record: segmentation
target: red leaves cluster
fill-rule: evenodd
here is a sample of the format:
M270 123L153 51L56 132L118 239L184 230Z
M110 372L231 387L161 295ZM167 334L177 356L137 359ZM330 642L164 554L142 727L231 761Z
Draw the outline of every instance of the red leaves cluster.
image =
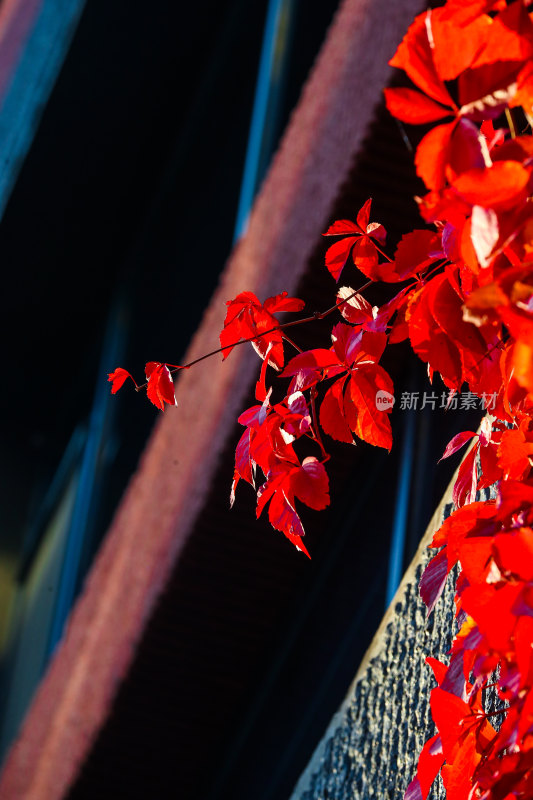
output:
M353 433L368 443L390 449L393 440L388 415L394 402L392 381L384 369L377 363L385 348L387 337L385 333L359 331L354 327L339 322L332 331L333 346L328 350L311 350L296 356L288 363L281 377L293 376L292 387L309 388L326 379L335 377L335 381L326 392L320 408L320 423L323 430L334 439L353 444ZM384 393L381 407L377 396L379 392Z
M313 436L313 421L304 396L301 392L295 392L276 405L269 403L270 391L261 405L252 406L239 417L239 422L246 427L236 448L234 480L231 491L231 505L234 501L236 486L242 478L256 489L256 468L261 468L266 480L258 489L257 517L269 503L268 517L273 527L283 532L298 549L310 556L302 541L304 530L295 505L295 498L312 508L319 510L329 505L329 483L323 463L312 457L307 457L300 463L293 446L294 441L304 436Z
M435 534L431 546L440 550L427 567L421 583L422 596L431 611L442 591L447 574L458 561L461 567L456 596L457 615L462 624L453 644L449 666L430 659L439 688L433 690L431 700L432 713L439 732L421 752L417 774L406 794L407 798L424 798L443 763L442 774L448 800L459 800L464 797L509 798L530 798L533 784L533 482L507 480L501 482L498 499L494 502L474 502L457 509ZM483 705L483 691L492 682L497 668L496 692L501 703L500 726L493 727Z
M227 358L236 343L241 339L249 339L261 358L265 358L267 351L270 365L279 371L283 366L284 360L282 334L277 319L272 315L277 312L288 311L300 311L304 306L304 302L296 298L288 297L287 291L268 299L262 305L253 292L242 292L233 300L227 302L228 309L220 339L223 354L223 358Z
M437 121L452 117L452 121L432 129L420 143L416 158L417 171L429 189L439 191L449 182L460 195L477 186L476 193L484 190L487 180L500 185L498 178L486 177L480 183L472 171L489 166L474 123L497 118L506 108L521 105L532 97L533 81L530 60L533 55L533 25L522 2L518 1L503 9L493 18L484 12L465 20L464 15L459 22L449 6L420 14L415 20L390 64L405 71L417 89L406 88L385 90L387 106L393 115L405 122L415 124ZM446 83L456 79L457 104L452 97ZM503 183L510 185L521 178L516 174Z
M524 119L533 120L533 27L528 0L449 0L441 7L417 16L390 63L405 72L409 86L385 90L387 106L393 115L409 125L439 123L421 137L414 162L427 191L417 202L426 226L405 234L390 256L385 252L386 232L380 223L371 221L371 200L366 201L353 221L336 220L323 235L332 240L325 255L326 267L337 283L349 262L369 281L357 291L341 285L335 306L301 320L278 322L275 313L301 311L304 302L283 292L261 303L253 292L243 292L229 302L218 351L225 359L237 344L251 342L263 362L256 390L257 403L238 418L245 429L237 445L231 503L241 479L257 490L257 516L267 512L270 523L307 555L300 505L319 510L330 504L325 436L350 444L356 439L390 450L392 443L390 413L394 402L392 381L379 362L387 345L408 339L417 355L427 364L429 381L441 380L452 394L467 389L491 410L478 431L459 432L445 449L444 459L471 444L459 470L452 497L457 509L436 534L431 546L438 549L423 575L420 590L430 612L435 607L453 565L461 567L455 596L460 627L446 665L429 658L438 686L432 693L431 706L438 733L426 743L406 799L424 800L440 769L449 800L519 800L533 797L533 279L533 136L525 135ZM302 353L287 335L286 327L339 313L330 342ZM146 366L147 396L160 409L175 402L170 365L152 361ZM502 726L493 725L483 706L483 691L493 680L498 697L509 705L501 711ZM362 292L374 280L391 285L391 299L381 307L372 306ZM477 491L498 482L498 502L476 502ZM113 394L132 376L120 367L109 375ZM281 382L267 387L268 367L275 369ZM286 362L284 347L288 344L299 352ZM517 136L512 114L518 110Z
M268 506L268 518L274 528L281 531L300 550L309 555L303 543L304 530L295 501L317 510L329 505L329 484L324 464L329 457L322 442L322 432L337 440L353 443L353 434L368 443L390 449L393 440L388 416L394 401L392 380L378 362L387 343L386 327L399 301L388 303L389 308L374 311L364 298L351 290L346 290L337 307L352 324L338 323L332 331L332 347L300 352L287 363L280 376L290 380L285 397L280 403L270 404L273 387L267 391L265 380L268 366L278 369L284 364L283 338L292 344L271 313L277 310L300 310L301 301L280 294L261 305L254 294L244 292L228 304L228 312L221 338L224 355L239 335L252 343L263 360L261 376L256 388L256 398L261 404L248 409L238 420L247 427L237 445L231 499L233 504L237 484L242 478L256 489L256 468L261 469L265 482L257 488L257 516ZM303 437L315 441L321 459L309 455L301 461L294 446ZM328 382L318 416L316 411L319 388L324 382ZM326 314L337 310L336 304Z
M425 221L436 226L444 268L408 274L414 283L405 295L402 332L408 336L416 353L427 363L430 380L437 372L452 393L465 387L484 401L490 411L478 432L468 431L455 435L443 454L445 459L467 444L471 446L460 467L452 496L457 509L434 536L432 546L439 549L423 575L420 590L430 612L437 602L450 569L458 563L461 571L456 587L456 605L461 628L454 641L448 666L430 659L438 685L431 695L432 713L438 732L421 751L417 775L405 793L409 800L425 799L440 768L449 799L507 800L533 797L533 567L532 486L533 424L533 213L529 199L533 186L533 141L531 135L516 135L512 126L512 109L521 106L529 116L533 106L533 24L524 1L460 3L450 0L442 7L417 16L390 63L404 71L415 86L386 90L387 107L398 119L410 124L438 122L420 141L415 156L416 169L429 191L418 202ZM502 726L493 726L483 707L483 693L497 669L495 692L509 706L501 711ZM498 502L475 502L477 490L499 482ZM428 257L439 249L433 244Z

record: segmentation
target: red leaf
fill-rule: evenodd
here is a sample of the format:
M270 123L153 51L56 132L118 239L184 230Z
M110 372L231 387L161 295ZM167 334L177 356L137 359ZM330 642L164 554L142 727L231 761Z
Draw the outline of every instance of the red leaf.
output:
M480 15L464 26L458 26L454 18L446 21L440 10L432 12L432 32L434 43L433 56L437 72L442 80L447 81L454 79L473 64L476 57L485 44L492 26L492 21L487 15Z
M472 438L476 436L476 433L469 431L459 433L450 440L439 462L455 453L468 441Z
M464 200L472 205L480 205L486 208L505 210L510 208L527 196L527 189L530 177L530 170L515 161L498 161L488 168L478 168L472 169L462 174L452 182L454 189Z
M301 538L305 533L300 519L295 507L295 497L315 509L324 509L329 503L329 483L323 464L311 456L300 465L287 461L278 461L268 475L265 484L258 490L257 517L261 514L266 504L270 502L268 515L270 522L274 528L283 532L292 543L309 556L309 554L301 542Z
M334 351L340 362L347 366L351 366L354 362L361 354L363 332L343 323L339 323L334 326L331 334L332 338Z
M305 534L301 521L294 506L294 500L290 500L281 486L271 498L268 515L271 525L277 530L282 531L292 542L292 537L296 537L299 541Z
M503 477L502 472L497 460L496 443L490 442L489 444L480 447L479 451L481 471L481 477L478 484L479 489L487 488L498 481Z
M364 330L361 341L361 350L357 357L353 362L354 366L370 362L379 362L387 344L387 336L384 331Z
M396 270L403 279L407 279L417 272L422 271L437 260L443 258L439 237L433 231L425 230L415 230L403 236L398 246L394 257Z
M395 55L389 63L392 66L404 69L413 82L426 94L444 105L453 107L453 102L443 82L437 73L433 59L433 52L428 36L428 23L431 18L431 12L424 12L416 17L399 46Z
M372 198L369 198L362 207L358 213L357 218L357 222L360 227L362 232L383 244L386 240L386 232L384 228L381 224L374 222L370 223L369 221L370 217Z
M484 65L467 71L459 76L458 85L458 94L461 107L460 112L462 116L478 122L487 119L497 119L507 106L513 105L516 97L518 71L521 65L515 61L509 61Z
M502 572L509 572L526 582L533 581L533 530L530 528L521 528L511 533L506 533L497 535L494 540L494 546L498 565Z
M256 353L264 360L268 351L268 362L270 366L277 370L282 369L284 362L284 357L283 342L281 332L277 331L272 332L250 342ZM273 326L279 324L275 320L273 324L264 318L257 324L256 332L258 333L262 330L270 330Z
M264 405L256 405L242 412L238 418L238 422L243 425L257 429L264 423L267 415L267 410Z
M470 353L479 360L486 354L487 345L475 324L463 320L462 298L458 296L445 274L440 274L433 279L428 295L429 308L440 327L454 343L458 347Z
M439 191L446 185L446 168L451 138L457 122L452 122L434 128L425 135L418 146L415 157L416 173L421 177L428 189Z
M474 586L468 586L462 593L462 604L464 609L476 622L482 635L486 638L489 647L501 653L512 650L511 638L517 619L512 610L522 590L521 584L506 584L496 589L497 584L490 584L482 583Z
M223 329L220 334L220 341L221 347L225 348L223 354L223 359L227 358L233 348L234 344L242 338L249 338L254 336L257 332L255 328L253 312L256 309L261 310L261 304L253 292L242 292L233 300L226 303L228 307ZM276 324L274 320L272 327Z
M499 229L498 218L495 212L490 208L484 208L481 206L475 205L472 211L470 233L475 252L478 260L481 267L486 267L490 262L490 258L497 243L499 238Z
M514 636L517 665L521 674L520 683L521 688L527 684L530 686L533 679L533 648L531 644L533 641L533 617L519 617Z
M148 380L147 392L147 396L155 406L164 411L165 403L172 405L177 405L174 392L174 387L171 374L166 364L155 362L147 362L145 369L145 373Z
M288 393L303 392L320 382L323 379L324 375L321 370L309 368L303 368L295 372L289 387ZM331 372L336 375L343 368L337 368Z
M445 276L439 275L428 283L420 294L417 303L412 308L409 320L409 334L413 348L423 361L427 362L432 368L440 373L448 388L458 389L462 382L462 371L460 355L456 346L439 326L431 306L434 295Z
M111 391L113 395L121 388L124 383L128 378L132 380L137 387L137 385L129 372L122 368L118 368L113 372L108 374L108 381L112 383Z
M441 774L446 793L447 800L463 800L472 795L473 779L472 778L475 768L479 761L480 757L476 747L476 740L475 735L463 736L461 744L453 763L445 764L442 768Z
M468 119L462 117L457 122L451 134L448 156L448 164L445 171L449 182L462 173L474 168L483 168L490 164L490 160L487 155L486 150L482 145L482 140L478 127Z
M396 265L394 261L384 261L386 262L377 263L371 274L367 275L370 279L387 283L397 283L403 281L404 277L396 270Z
M253 469L253 462L250 455L250 444L251 432L249 428L243 433L236 447L234 476L230 494L230 508L234 504L236 488L241 478L254 486Z
M328 369L342 365L337 355L332 350L320 349L306 351L295 356L289 361L279 377L288 377L296 374L300 371L306 369L321 370Z
M341 235L347 235L360 234L361 231L358 225L349 220L342 219L334 222L322 236Z
M346 378L344 377L335 382L328 390L325 395L320 408L320 423L324 432L336 440L352 444L353 438L350 428L344 416L344 395L343 395Z
M435 121L448 116L453 113L453 111L435 102L418 91L407 88L397 88L395 89L385 89L384 91L387 108L392 115L398 119L410 124L421 124Z
M525 62L533 56L533 26L523 2L513 3L497 15L487 29L487 34L485 38L485 46L472 64L471 67L479 67L485 64L492 64L498 62L512 61Z
M162 365L160 362L148 362L145 366L145 374L147 379L151 378L152 373L157 372Z
M498 449L498 462L503 472L506 479L517 480L527 476L531 467L531 457L533 454L533 436L529 433L522 426L517 430L507 430L502 433L501 442Z
M464 575L471 585L485 582L491 569L492 549L493 542L492 537L487 531L483 532L487 535L474 535L477 531L474 529L470 534L458 541L457 546L457 552Z
M378 240L380 243L384 244L386 240L386 231L382 224L376 222L372 222L367 225L366 231L367 235L374 239Z
M420 783L418 776L415 776L409 784L403 796L403 800L425 800L425 797L422 793Z
M330 227L325 235L343 235L347 233L353 234L329 247L326 253L325 263L328 269L334 278L338 280L351 251L354 262L368 277L377 278L367 273L373 271L378 262L378 254L372 238L382 243L386 240L386 230L378 223L369 223L370 212L372 200L368 199L358 213L356 224L346 220L337 221Z
M480 132L485 138L487 146L490 152L499 147L505 142L505 134L503 130L499 129L495 129L492 120L485 120L480 127Z
M388 415L392 409L394 401L392 380L382 367L377 364L368 364L360 367L351 378L345 398L345 414L349 426L358 437L372 445L382 447L390 451L392 444L392 433ZM380 392L384 399L389 398L389 404L379 404Z
M523 509L529 509L533 504L533 486L521 482L510 480L506 480L500 484L498 500L497 504L500 517L504 519L508 517L512 514L517 513Z
M359 330L343 323L338 323L332 330L333 349L341 362L347 367L352 367L363 363L379 361L387 343L387 337L384 332Z
M356 241L353 247L352 256L354 263L361 272L367 277L375 281L377 277L375 269L378 263L378 254L375 245L369 237L363 236Z
M441 685L445 678L448 670L448 665L441 662L437 659L428 655L425 660L426 662L431 668L438 686L442 686Z
M453 762L458 747L458 743L465 731L462 723L465 718L473 716L468 704L459 698L439 688L432 689L430 700L432 715L440 734L443 752L447 762Z
M465 673L470 674L470 669L465 664L465 655L464 650L459 649L459 651L453 652L451 656L450 663L442 680L439 685L443 690L448 691L464 700L468 699L467 685Z
M500 129L493 132L493 140L498 143L496 149L492 151L491 156L494 161L508 161L506 160L516 161L520 163L524 162L533 156L533 143L531 135L523 136L518 136L505 142L504 132ZM520 221L520 215L517 215L517 221ZM531 65L533 69L533 62ZM528 218L530 212L528 211Z
M357 215L357 224L361 232L365 233L369 224L370 215L372 199L370 197L363 205L359 211Z
M480 535L493 529L493 519L495 512L495 504L486 502L476 502L466 506L462 507L451 514L436 532L431 543L431 547L441 547L447 544L449 568L453 567L458 559L458 549L464 538L473 533ZM481 530L477 529L478 524Z
M326 471L323 464L314 457L308 457L303 460L301 467L293 473L291 486L294 496L303 502L308 506L316 510L321 510L328 506L330 501L329 494L329 483Z
M253 486L254 486L252 467L252 460L250 457L250 437L251 431L248 427L243 433L237 445L235 459L235 466L239 473L240 477L245 480Z
M475 168L483 168L485 164L477 127L467 119L461 118L453 122L438 126L430 131L421 141L417 149L415 160L417 172L429 189L439 191L443 189L448 181L453 179L465 171Z
M336 242L326 250L325 263L327 268L336 281L338 281L354 244L358 240L354 237L349 237Z
M277 295L266 299L262 307L267 311L272 314L276 312L296 312L302 310L306 304L303 300L293 297L289 297L287 292L285 291Z
M349 287L342 287L338 290L337 297L337 303L339 306L339 310L342 315L349 323L356 324L361 324L373 320L373 308L369 302L360 294L355 292ZM342 302L342 306L338 304Z
M311 560L311 556L304 544L301 536L294 535L290 533L284 533L288 539L296 548L298 550L302 552Z
M466 456L460 466L458 474L453 490L453 501L456 508L474 502L477 489L476 447L474 447Z
M441 595L446 583L449 569L448 566L446 549L443 549L429 561L423 573L419 585L420 595L426 606L428 616L432 611Z
M261 367L259 379L256 384L255 395L256 399L261 403L263 403L267 397L266 380L266 370L268 366L268 358L272 349L272 342L267 349L265 354L265 358Z
M511 107L521 106L525 108L533 106L533 63L529 60L521 70L517 79L517 89L510 103Z
M463 0L447 0L446 6L442 10L442 19L452 19L456 26L460 26L468 23L474 20L482 13L490 11L494 9L500 10L506 7L506 0L471 0L467 3Z
M426 742L420 754L418 763L417 774L420 783L421 799L425 800L438 773L444 762L444 755L442 751L442 747L439 748L440 740L438 733Z
M366 329L375 331L384 332L395 313L399 312L389 335L389 342L397 341L401 341L401 338L395 338L402 332L397 330L402 326L406 329L403 338L407 338L407 329L405 321L405 314L409 300L409 297L412 290L411 287L406 287L399 292L387 303L377 310L374 321L365 326Z
M228 356L236 343L242 339L252 339L251 344L263 360L268 352L268 362L275 369L282 369L284 361L283 343L278 321L271 312L287 311L291 310L296 311L303 307L303 302L296 298L288 297L286 292L267 299L263 306L253 292L242 292L233 300L227 302L228 309L224 323L224 327L220 334L220 341L224 360Z

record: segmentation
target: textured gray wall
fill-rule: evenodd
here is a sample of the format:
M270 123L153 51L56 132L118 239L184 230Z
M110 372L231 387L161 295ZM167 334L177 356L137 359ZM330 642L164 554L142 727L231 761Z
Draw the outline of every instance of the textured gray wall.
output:
M369 649L341 708L332 721L323 739L298 783L290 800L366 800L373 797L382 800L400 800L416 770L418 755L424 743L435 731L430 715L429 700L431 689L436 685L432 672L424 659L429 655L445 660L455 628L454 615L454 579L450 576L445 590L429 619L418 591L420 575L431 554L427 549L433 533L452 511L450 488L433 518L416 555ZM445 793L439 778L429 796L433 800L444 800ZM493 708L495 699L490 697L486 705Z

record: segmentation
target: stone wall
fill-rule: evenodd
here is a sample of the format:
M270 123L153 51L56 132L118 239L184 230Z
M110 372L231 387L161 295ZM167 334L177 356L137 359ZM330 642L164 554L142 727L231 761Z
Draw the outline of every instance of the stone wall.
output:
M436 685L432 671L424 659L429 655L445 660L454 630L454 581L452 575L432 615L428 617L418 591L418 585L423 568L432 554L427 548L434 532L452 511L451 486L434 515L417 553L400 586L361 665L343 704L332 720L324 737L295 788L291 800L367 800L374 797L383 800L400 800L416 770L418 755L425 741L435 732L429 709L430 690ZM444 800L445 793L439 777L429 796L430 800ZM488 698L489 707L494 704L494 698Z

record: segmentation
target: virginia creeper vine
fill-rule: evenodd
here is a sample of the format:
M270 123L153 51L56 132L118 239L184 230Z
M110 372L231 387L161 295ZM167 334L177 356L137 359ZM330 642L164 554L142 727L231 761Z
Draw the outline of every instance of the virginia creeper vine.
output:
M301 311L305 303L284 293L261 302L252 292L243 292L229 302L219 348L183 366L149 362L145 369L147 397L160 409L175 402L172 374L220 352L225 360L235 347L249 341L263 362L255 393L257 403L238 417L244 430L236 449L231 503L241 479L256 488L257 471L264 473L257 489L257 517L268 509L270 523L308 556L296 501L318 510L329 505L327 437L351 444L355 437L390 451L393 442L389 418L394 394L392 380L379 362L387 345L409 339L413 350L427 365L430 382L439 376L452 396L464 387L483 401L494 398L478 432L461 431L448 443L443 459L470 442L472 446L461 465L452 495L456 509L432 538L433 555L419 586L429 614L439 599L451 568L459 564L455 598L459 629L452 646L448 665L428 657L438 685L431 693L431 711L438 732L422 748L417 773L406 790L405 800L424 800L440 771L449 800L504 800L533 798L533 269L533 136L533 23L528 0L448 0L443 7L418 15L389 63L405 72L410 85L384 90L388 109L403 125L438 123L421 138L415 153L415 167L428 192L417 200L425 226L404 235L392 256L386 253L386 231L380 223L370 221L371 199L366 202L353 221L337 220L323 234L331 240L324 263L337 283L349 261L368 279L359 290L341 286L335 305L322 312L280 324L274 314ZM301 352L285 331L289 328L337 313L343 318L332 329L332 345ZM362 293L376 280L391 285L391 299L381 307L371 306ZM288 381L285 397L273 404L266 377L269 367ZM483 692L490 686L507 707L487 713L483 706ZM299 440L305 437L316 443L316 455L299 460ZM121 367L109 375L114 393L132 376ZM497 500L477 501L477 490L497 484ZM286 363L284 344L297 351Z

